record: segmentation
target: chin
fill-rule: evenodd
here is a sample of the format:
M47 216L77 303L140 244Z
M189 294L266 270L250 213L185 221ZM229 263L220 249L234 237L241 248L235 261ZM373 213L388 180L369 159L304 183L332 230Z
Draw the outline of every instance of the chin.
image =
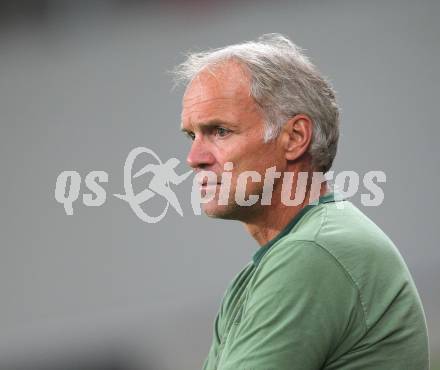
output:
M250 211L249 207L243 207L236 205L238 204L219 205L215 203L211 202L201 206L203 211L208 217L213 218L229 220L242 220L246 218L244 215Z
M223 206L206 204L202 207L203 211L208 217L213 218L227 219L231 219L231 211L229 207L227 206Z

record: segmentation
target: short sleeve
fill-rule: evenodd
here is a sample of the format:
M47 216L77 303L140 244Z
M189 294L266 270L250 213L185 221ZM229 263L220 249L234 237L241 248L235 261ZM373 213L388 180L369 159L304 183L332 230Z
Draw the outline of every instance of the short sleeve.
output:
M334 257L326 250L314 242L306 241L295 241L284 238L263 257L253 277L240 321L225 344L218 370L319 370L327 363L354 344L365 332L364 318L356 286L349 275Z

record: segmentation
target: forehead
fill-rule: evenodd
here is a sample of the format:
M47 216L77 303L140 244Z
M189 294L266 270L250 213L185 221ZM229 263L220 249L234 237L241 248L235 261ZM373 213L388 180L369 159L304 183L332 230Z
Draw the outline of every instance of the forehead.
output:
M216 117L210 117L220 115L224 118L229 118L227 116L235 116L255 111L256 105L250 93L250 77L248 72L240 65L237 62L229 61L220 65L204 69L191 81L186 90L183 99L182 124L185 125L205 121Z

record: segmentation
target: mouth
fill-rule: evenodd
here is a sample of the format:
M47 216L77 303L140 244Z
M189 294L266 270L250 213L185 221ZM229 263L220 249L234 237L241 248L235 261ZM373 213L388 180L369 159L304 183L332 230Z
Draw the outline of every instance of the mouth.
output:
M206 178L203 178L198 181L198 185L201 187L208 187L221 185L221 181L209 181L209 179L205 177Z
M199 186L202 187L209 187L221 185L221 183L204 182L203 182L199 183Z

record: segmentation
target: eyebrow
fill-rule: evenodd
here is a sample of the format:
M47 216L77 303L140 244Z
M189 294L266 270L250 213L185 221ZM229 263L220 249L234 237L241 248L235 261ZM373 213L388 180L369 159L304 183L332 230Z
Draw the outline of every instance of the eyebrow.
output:
M196 125L199 129L204 130L216 127L223 126L234 128L237 127L237 124L219 119L215 119L208 121L199 123ZM185 133L189 132L191 131L185 128L184 128L182 124L181 125L181 131Z

